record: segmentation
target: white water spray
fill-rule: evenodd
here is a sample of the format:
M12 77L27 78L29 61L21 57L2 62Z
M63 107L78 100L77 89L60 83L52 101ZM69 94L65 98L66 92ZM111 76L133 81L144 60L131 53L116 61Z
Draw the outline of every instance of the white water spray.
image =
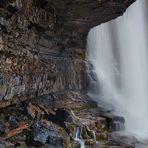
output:
M98 98L100 98L114 107L115 111L114 113L118 115L124 116L126 123L126 130L129 133L134 135L139 138L148 138L148 49L147 38L146 34L148 33L146 27L146 17L145 19L146 11L145 5L147 0L138 0L131 6L130 6L124 15L114 20L96 27L90 31L88 38L87 60L93 65L93 68L89 66L88 72L93 71L96 73L97 79L94 86L89 88L89 93L93 92L92 97L97 94ZM95 92L91 90L95 88Z

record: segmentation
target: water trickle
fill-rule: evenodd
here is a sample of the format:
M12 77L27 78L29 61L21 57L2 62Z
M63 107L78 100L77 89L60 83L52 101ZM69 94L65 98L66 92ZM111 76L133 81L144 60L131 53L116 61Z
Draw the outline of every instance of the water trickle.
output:
M93 136L95 143L98 143L96 136L96 135L95 131L92 131L93 135Z
M88 93L93 97L91 98L97 98L97 100L103 100L107 105L108 103L116 115L123 116L125 119L125 127L127 132L139 138L148 138L148 46L146 22L146 0L137 0L126 12L124 15L114 20L96 27L91 30L88 36L88 45L87 52L88 70L89 80L91 81L88 89Z
M78 141L81 147L81 148L85 148L85 143L81 135L81 128L79 127L77 127L76 136L75 140Z

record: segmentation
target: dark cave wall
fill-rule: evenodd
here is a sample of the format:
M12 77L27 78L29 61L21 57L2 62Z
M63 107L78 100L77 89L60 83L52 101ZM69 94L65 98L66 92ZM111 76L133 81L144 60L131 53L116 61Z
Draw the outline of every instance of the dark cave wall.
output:
M87 33L91 27L110 20L120 15L122 15L128 6L136 0L65 0L59 1L61 0L0 0L0 100L1 102L0 107L6 106L19 100L27 99L46 94L73 91L81 92L85 91L86 84L85 73L85 49Z

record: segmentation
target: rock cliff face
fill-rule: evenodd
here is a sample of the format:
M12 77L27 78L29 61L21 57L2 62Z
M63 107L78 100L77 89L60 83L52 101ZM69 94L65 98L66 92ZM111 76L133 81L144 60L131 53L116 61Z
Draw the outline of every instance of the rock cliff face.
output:
M130 4L136 0L61 0L0 0L0 102L1 100L0 107L6 106L18 100L22 100L32 98L43 95L48 94L61 93L69 91L74 91L83 92L86 86L85 71L85 65L84 61L85 57L85 49L87 33L91 27L110 20L122 14Z

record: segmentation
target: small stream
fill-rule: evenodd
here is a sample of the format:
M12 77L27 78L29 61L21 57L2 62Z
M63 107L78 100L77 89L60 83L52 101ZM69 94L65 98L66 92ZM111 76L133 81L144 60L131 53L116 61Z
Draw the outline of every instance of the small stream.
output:
M81 148L85 148L85 143L81 135L81 128L79 127L77 127L76 136L75 140L78 141L81 147Z
M78 141L81 147L82 148L86 148L84 139L83 138L81 135L82 131L81 127L77 127L76 136L75 141ZM96 134L95 131L92 131L93 137L93 141L94 139L95 143L98 143L96 138Z

